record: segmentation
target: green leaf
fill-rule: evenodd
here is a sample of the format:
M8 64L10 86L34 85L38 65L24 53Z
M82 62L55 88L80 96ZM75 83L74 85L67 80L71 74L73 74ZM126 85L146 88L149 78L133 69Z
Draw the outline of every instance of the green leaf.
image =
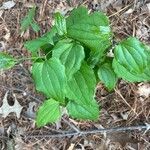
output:
M53 45L54 44L53 39L56 34L56 32L57 32L55 27L52 27L51 31L48 32L41 37L30 41L28 41L24 44L25 48L27 48L29 51L34 52L38 51L41 47L49 43L49 44Z
M67 109L70 116L74 118L85 120L89 119L90 120L97 120L99 115L99 109L97 104L94 99L93 101L91 101L90 105L80 105L72 101L69 101L68 105L67 103Z
M94 73L92 69L85 63L83 63L79 71L77 71L74 75L71 80L68 81L67 93L66 95L72 102L71 101L68 105L68 108L69 114L73 117L80 119L86 119L84 118L90 119L94 119L98 118L98 113L95 112L99 112L97 103L95 102L94 97L94 90L96 85L96 81ZM84 115L77 115L79 114L78 111L81 112L85 111L84 112L86 113L85 118ZM91 106L93 109L90 110ZM88 110L89 108L89 112Z
M119 64L126 68L129 72L138 73L143 73L145 69L147 66L147 56L145 50L146 52L145 48L144 48L142 43L137 39L133 37L131 37L127 39L122 41L119 45L117 45L114 52L115 58Z
M38 127L40 127L46 125L48 123L53 123L57 121L60 117L61 115L60 111L60 107L59 102L58 102L51 98L52 99L49 99L45 101L44 102L39 108L38 112L37 113L36 123Z
M66 81L65 69L64 67L59 60L55 58L52 58L43 62L38 63L34 63L32 70L32 72L36 87L37 90L44 93L48 98L52 98L51 97L63 104L65 103L65 99Z
M148 65L144 72L144 74L146 81L150 81L150 47L146 45L144 45L145 49L146 49L146 53L148 58Z
M113 72L112 63L110 60L109 62L107 62L100 66L98 71L98 75L99 79L103 82L108 89L109 91L110 89L110 91L114 89L117 81L117 77L114 71Z
M12 67L16 64L17 60L11 56L5 53L1 52L0 55L0 69L5 69L3 70L11 68Z
M65 67L66 71L66 76L67 74L68 79L71 79L74 73L75 73L80 69L81 65L82 62L85 56L84 52L84 48L80 45L76 43L69 39L64 39L66 40L62 40L57 43L53 49L53 54L52 56L56 58L60 59L60 60Z
M60 36L65 35L66 35L67 31L66 26L66 21L64 16L63 16L59 13L55 13L55 24L57 31Z
M31 23L31 25L34 31L37 32L41 29L40 28L39 26L36 22L32 22L34 23Z
M34 31L38 32L40 28L39 27L35 21L34 20L35 13L36 9L36 7L34 7L31 9L30 10L23 20L21 22L21 30L22 32L28 29L30 25L31 25Z
M94 94L96 83L95 75L92 69L85 63L83 63L79 71L76 72L72 78L72 79L68 81L67 93L67 97L70 99L75 101L76 103L81 104L85 104L85 105L89 103L92 99L93 101Z
M140 74L139 74L132 72L131 72L128 70L122 65L117 61L116 60L115 58L113 61L113 66L114 70L118 77L122 78L127 81L132 82L139 82L146 81L150 81L150 64L149 67L145 69L144 73Z
M97 63L104 54L106 50L110 45L111 44L111 40L112 34L109 26L109 22L108 17L104 14L100 12L95 12L91 14L88 14L88 12L86 8L84 7L80 7L78 8L73 10L71 14L67 19L67 34L69 37L79 41L89 48L91 51L91 56L92 62Z

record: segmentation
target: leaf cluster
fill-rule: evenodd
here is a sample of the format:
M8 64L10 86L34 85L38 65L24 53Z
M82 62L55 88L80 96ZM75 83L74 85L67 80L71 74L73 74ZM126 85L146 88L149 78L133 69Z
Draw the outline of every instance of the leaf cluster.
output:
M71 117L84 120L97 120L99 117L99 107L94 97L95 89L96 85L99 81L103 83L109 91L114 89L119 78L121 78L127 81L132 82L150 81L150 48L134 37L130 37L119 42L115 46L112 50L112 41L113 35L109 23L108 17L103 13L99 12L89 13L86 8L81 6L80 8L74 9L68 17L64 17L59 13L55 13L55 23L51 30L37 39L25 42L25 47L38 59L34 59L32 70L32 74L35 84L37 90L45 94L46 99L40 107L37 113L36 121L38 126L43 126L47 124L56 122L61 116L61 108L65 107ZM110 57L107 55L110 49L113 51L114 57ZM5 61L4 65L8 68L8 64Z

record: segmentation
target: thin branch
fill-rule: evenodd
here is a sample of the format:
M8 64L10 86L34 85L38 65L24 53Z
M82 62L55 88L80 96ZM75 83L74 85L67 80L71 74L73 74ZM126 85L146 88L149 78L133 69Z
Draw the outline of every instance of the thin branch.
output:
M64 118L62 116L62 120L74 130L78 133L82 132L79 130L81 129L79 129L74 125L68 121Z
M121 12L125 10L131 6L133 5L131 4L128 5L116 12L110 15L109 18L119 14Z
M147 130L149 129L149 125L147 126L148 125L144 126L145 125L141 126L137 126L125 127L121 127L109 128L103 129L91 130L87 131L73 132L67 132L64 134L55 134L39 135L31 135L25 134L27 135L22 135L23 139L34 138L60 138L74 136L82 136L90 134L96 134L100 133L104 134L104 133L119 132L123 131L138 130L145 130L143 129Z
M126 100L122 95L119 90L114 89L116 90L115 91L121 98L124 102L131 110L136 116L137 118L138 114L137 113L132 107Z

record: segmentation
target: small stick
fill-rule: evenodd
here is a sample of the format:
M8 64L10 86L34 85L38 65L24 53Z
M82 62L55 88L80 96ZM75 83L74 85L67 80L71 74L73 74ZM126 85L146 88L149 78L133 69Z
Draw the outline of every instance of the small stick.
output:
M80 133L80 129L79 129L74 125L68 121L64 118L62 116L62 120L73 129L78 133Z
M130 4L125 7L114 13L109 16L109 18L118 14L126 9L133 4Z
M121 98L124 102L131 110L132 112L133 110L133 112L136 116L137 118L138 115L134 109L132 107L121 94L120 91L115 89L115 91Z
M66 134L55 134L39 135L31 135L25 134L27 135L22 135L23 139L34 138L60 138L74 136L82 136L90 134L94 134L103 133L108 132L106 133L117 132L125 131L136 130L141 130L145 129L147 132L149 129L149 127L150 125L146 125L148 124L139 126L123 127L119 127L111 128L99 129L86 131L74 132L69 132L71 131L64 133Z

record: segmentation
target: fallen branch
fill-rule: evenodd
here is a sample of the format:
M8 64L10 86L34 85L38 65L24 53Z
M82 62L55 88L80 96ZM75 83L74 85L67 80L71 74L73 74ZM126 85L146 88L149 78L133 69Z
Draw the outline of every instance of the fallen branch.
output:
M55 134L39 135L33 135L25 134L27 135L22 135L23 139L34 138L60 138L74 136L82 136L90 134L97 134L102 133L100 134L115 132L127 131L132 130L143 130L145 129L146 131L150 130L150 125L148 124L139 126L123 127L117 127L113 128L99 129L86 131L74 132L75 131L71 132L69 131L62 134Z

